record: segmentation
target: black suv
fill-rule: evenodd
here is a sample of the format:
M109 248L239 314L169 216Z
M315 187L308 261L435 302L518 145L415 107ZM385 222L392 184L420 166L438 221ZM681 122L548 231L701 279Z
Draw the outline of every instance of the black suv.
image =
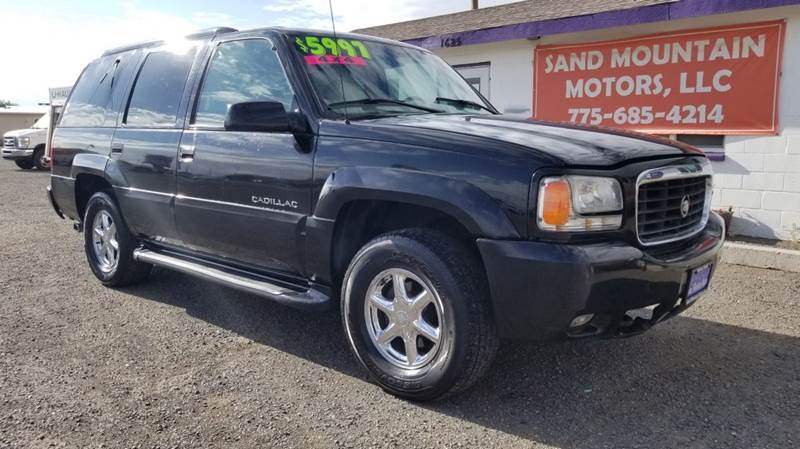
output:
M282 29L237 30L222 28L192 35L179 42L155 42L110 50L87 66L73 89L53 138L50 199L57 214L71 218L83 233L89 266L103 285L118 287L142 281L154 265L181 271L302 309L340 308L348 342L357 357L385 390L403 397L424 400L467 389L488 368L501 338L548 339L634 335L688 308L708 286L724 236L724 222L710 210L711 169L703 153L672 141L637 134L505 118L438 56L407 44L358 35Z

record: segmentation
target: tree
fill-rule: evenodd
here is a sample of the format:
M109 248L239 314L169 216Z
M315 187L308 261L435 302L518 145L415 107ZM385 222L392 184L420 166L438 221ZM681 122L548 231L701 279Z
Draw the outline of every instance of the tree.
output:
M17 106L17 104L11 101L7 100L0 99L0 108L7 108L13 106Z

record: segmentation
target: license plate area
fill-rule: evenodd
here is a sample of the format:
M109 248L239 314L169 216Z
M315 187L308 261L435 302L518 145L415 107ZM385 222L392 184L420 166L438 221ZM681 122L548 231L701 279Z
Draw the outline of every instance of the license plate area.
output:
M686 295L686 304L688 305L692 303L708 288L713 264L709 263L694 269L689 272Z

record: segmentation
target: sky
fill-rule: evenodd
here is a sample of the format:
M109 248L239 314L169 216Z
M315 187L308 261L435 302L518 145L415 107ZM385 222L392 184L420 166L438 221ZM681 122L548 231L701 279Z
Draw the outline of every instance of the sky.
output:
M305 27L330 30L331 24L327 0L141 0L125 1L103 0L0 0L0 56L4 62L0 73L0 99L9 100L24 106L32 106L47 101L47 88L71 85L87 63L109 48L142 41L180 37L196 30L216 26L230 26L241 29L269 26ZM461 11L470 8L470 0L332 0L337 30L343 31ZM509 3L515 0L480 0L481 7Z

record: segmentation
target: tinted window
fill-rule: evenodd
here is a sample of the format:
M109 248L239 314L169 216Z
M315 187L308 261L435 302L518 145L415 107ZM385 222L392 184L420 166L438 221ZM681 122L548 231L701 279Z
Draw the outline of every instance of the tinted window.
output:
M117 125L117 120L118 116L124 108L127 90L131 79L134 76L135 70L142 55L142 51L131 51L117 57L117 67L112 69L112 78L110 82L111 86L111 98L106 108L105 121L105 126L114 127Z
M150 53L143 64L138 75L130 100L126 116L126 122L128 126L157 127L171 127L176 125L180 100L183 92L194 57L194 50L178 53L163 51Z
M90 63L84 70L73 89L68 103L65 108L60 126L73 127L93 127L104 126L106 111L111 102L111 82L114 70L118 64L116 56L107 56Z
M256 39L229 42L220 44L211 62L198 101L194 122L201 125L222 127L229 106L236 103L255 101L272 101L281 102L287 110L291 109L293 97L292 90L271 42L263 39Z

